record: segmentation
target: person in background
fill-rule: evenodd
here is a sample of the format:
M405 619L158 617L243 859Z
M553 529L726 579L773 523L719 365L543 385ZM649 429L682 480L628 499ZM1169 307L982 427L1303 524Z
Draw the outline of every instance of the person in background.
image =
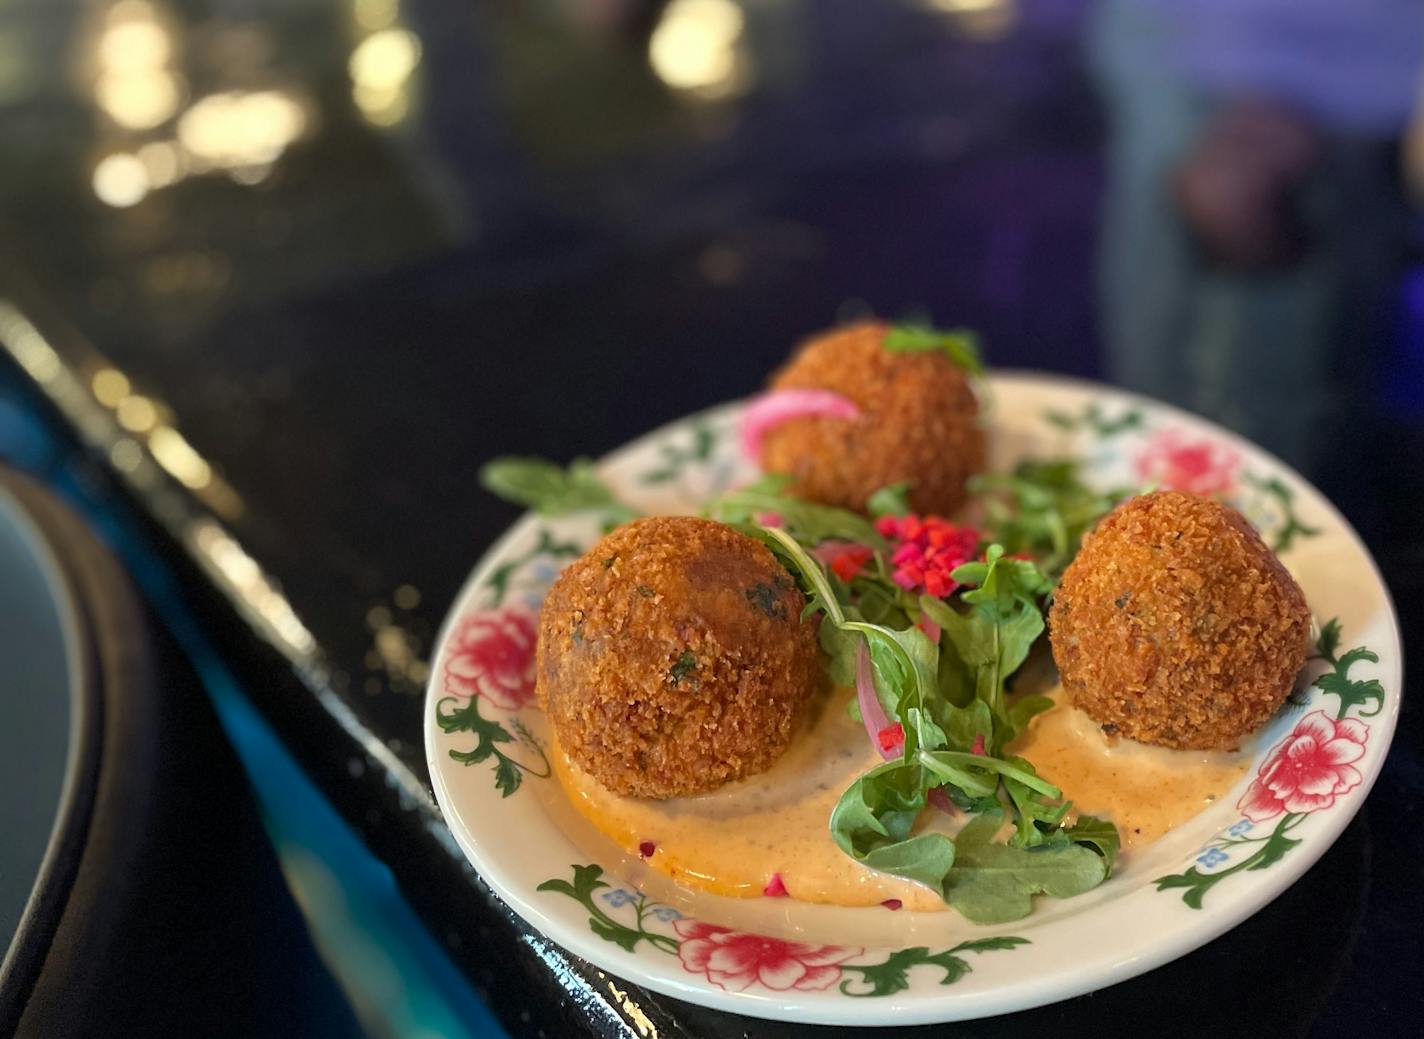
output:
M1121 384L1213 417L1307 470L1348 427L1349 416L1370 394L1377 366L1398 326L1394 307L1406 261L1410 220L1399 145L1418 102L1424 54L1424 5L1406 0L1103 0L1095 13L1089 56L1109 117L1108 190L1103 209L1099 267L1100 303L1110 376Z

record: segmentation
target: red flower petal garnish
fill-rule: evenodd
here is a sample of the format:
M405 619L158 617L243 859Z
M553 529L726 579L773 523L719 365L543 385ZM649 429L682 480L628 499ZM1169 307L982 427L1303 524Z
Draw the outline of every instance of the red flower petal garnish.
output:
M779 873L774 873L763 889L763 895L769 897L786 897L789 893Z
M923 591L935 597L946 598L960 586L951 575L956 568L973 559L981 539L979 532L971 527L959 527L937 516L922 517L908 514L901 517L881 517L876 523L877 530L892 543L891 562L894 567L891 580L908 591Z
M896 751L904 744L904 731L902 723L895 723L879 730L877 737L881 749L887 752Z

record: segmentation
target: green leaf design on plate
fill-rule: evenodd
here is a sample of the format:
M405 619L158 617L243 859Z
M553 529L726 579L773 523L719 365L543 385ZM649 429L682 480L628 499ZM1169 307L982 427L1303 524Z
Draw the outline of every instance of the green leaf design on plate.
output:
M660 464L639 477L639 481L646 485L655 485L669 482L679 477L689 465L708 462L719 439L718 433L705 419L698 419L691 426L691 442L685 446L672 443L660 444L659 449L662 459Z
M1243 871L1266 869L1278 862L1293 848L1301 843L1300 839L1287 836L1305 817L1305 813L1286 813L1270 834L1260 838L1232 837L1218 839L1207 846L1208 850L1259 844L1258 848L1246 858L1227 868L1211 873L1202 873L1195 865L1182 873L1163 876L1156 879L1157 890L1183 889L1182 900L1190 908L1201 909L1204 896L1218 883L1230 876Z
M547 528L540 528L537 537L537 543L525 553L504 562L491 573L485 583L491 594L490 605L495 608L502 606L509 592L512 580L519 570L544 554L556 560L577 557L584 549L574 542L558 541Z
M1323 626L1317 640L1315 658L1325 660L1333 669L1318 676L1311 685L1326 693L1337 696L1339 700L1337 719L1345 719L1352 707L1362 707L1359 717L1374 717L1383 709L1384 689L1377 679L1356 680L1349 677L1350 668L1361 661L1377 663L1379 659L1375 652L1363 646L1353 648L1340 655L1336 655L1340 642L1340 625L1338 619L1332 619ZM1364 705L1374 703L1374 710L1363 710Z
M846 979L841 982L840 991L847 996L867 998L893 995L910 987L909 970L923 965L941 969L940 985L951 985L972 971L972 964L958 954L1008 950L1030 942L1027 938L1004 936L966 941L948 949L933 953L926 947L914 947L892 952L886 960L873 964L841 964L842 971L860 973L860 979Z
M1044 420L1062 430L1072 432L1087 429L1103 440L1127 431L1144 429L1145 424L1144 416L1138 408L1128 408L1110 417L1099 402L1095 401L1089 403L1080 413L1075 413L1054 409L1047 409L1043 414Z
M543 749L517 718L513 723L521 743L530 748L538 755L541 765L537 769L515 759L500 749L500 745L515 742L513 738L499 721L483 717L480 711L480 699L477 695L464 702L455 697L444 697L436 705L437 722L446 734L465 732L474 734L477 738L476 746L470 751L449 750L450 758L468 766L481 763L493 757L496 786L504 798L512 795L521 785L524 772L543 779L552 773ZM458 705L447 711L446 704Z
M610 889L610 885L601 879L604 873L602 867L595 864L574 864L572 882L557 878L548 879L536 887L538 891L559 893L577 901L590 912L589 927L596 935L630 952L635 951L639 944L645 941L665 953L676 954L680 942L674 937L649 931L646 926L647 915L662 907L659 903L650 901L641 893L628 894L625 904L632 906L636 917L631 927L613 918L594 901L594 893L601 889Z
M1295 492L1277 476L1265 478L1248 473L1244 477L1245 482L1275 501L1285 521L1273 532L1271 548L1277 554L1283 553L1293 545L1298 538L1315 537L1321 533L1319 528L1311 527L1300 521L1295 511Z

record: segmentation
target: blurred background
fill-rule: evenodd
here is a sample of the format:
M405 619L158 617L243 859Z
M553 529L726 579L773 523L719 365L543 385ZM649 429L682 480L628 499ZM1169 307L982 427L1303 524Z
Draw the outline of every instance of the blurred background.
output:
M514 514L481 494L472 474L494 454L597 455L676 416L752 391L802 335L867 312L978 329L991 364L1099 378L1187 407L1255 439L1320 485L1364 535L1398 600L1412 648L1424 644L1424 4L1403 0L0 0L0 461L29 491L54 497L126 572L100 584L133 583L170 692L143 710L209 712L182 728L212 743L191 768L229 770L272 862L231 871L272 875L250 904L292 903L250 941L310 983L289 997L337 1035L624 1034L628 1019L586 970L524 932L473 880L430 807L418 717L430 638L470 565ZM1418 728L1408 711L1381 793L1421 804ZM173 814L151 836L181 872L205 869L205 851ZM134 1003L106 1034L138 1029L154 998L137 980L108 981ZM155 742L154 765L190 775L173 738ZM232 1028L317 1035L294 1017ZM179 814L219 789L193 779ZM222 936L217 921L196 929L194 950ZM1415 875L1385 856L1378 876Z

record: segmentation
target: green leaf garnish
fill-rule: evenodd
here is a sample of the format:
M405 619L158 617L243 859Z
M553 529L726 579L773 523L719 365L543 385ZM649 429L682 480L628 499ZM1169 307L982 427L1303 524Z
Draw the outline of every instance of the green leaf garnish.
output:
M986 515L983 527L986 537L1002 545L1008 554L1028 554L1055 583L1077 552L1085 533L1130 492L1120 491L1101 493L1087 486L1079 477L1077 462L1069 460L1022 461L1011 474L984 474L970 479L970 490L981 495Z
M867 509L872 517L877 518L884 516L904 516L912 511L908 498L908 493L911 486L911 481L902 481L887 485L874 492L867 500Z
M968 330L939 331L924 325L895 325L886 333L883 343L884 348L892 352L910 353L942 350L952 362L972 375L980 375L984 370L976 336Z
M1091 848L1067 839L1032 849L996 843L993 838L1002 821L1002 812L987 811L971 819L955 838L956 860L944 880L945 900L968 919L977 923L998 923L1022 918L1031 911L1031 897L1037 893L1065 899L1092 889L1105 879L1109 870L1106 858Z
M865 517L845 509L809 502L786 492L792 478L779 474L771 474L735 491L729 492L708 505L704 514L709 518L733 525L755 524L760 515L773 513L781 518L781 526L803 544L814 545L826 540L841 540L861 543L879 549L886 548L886 542Z
M1070 806L1061 801L1061 791L1023 759L1003 755L1004 748L1049 701L1043 697L1024 697L1010 704L1004 687L1044 628L1041 601L1052 585L1030 561L1004 558L1002 546L991 546L984 560L957 568L954 579L978 586L960 596L968 609L964 614L938 599L923 596L918 605L944 632L938 646L917 627L894 628L864 620L847 592L786 528L751 528L796 575L808 598L807 614L824 612L819 636L837 682L854 681L854 658L863 637L869 650L876 694L887 716L904 728L902 755L859 776L839 798L830 818L831 835L841 849L868 867L926 884L974 921L1001 921L1027 914L1035 893L1067 897L1100 883L1111 868L1118 838L1112 825L1091 819L1063 828ZM959 806L978 814L959 836L911 832L933 789L941 789ZM1007 808L1017 831L1008 844L991 842ZM991 819L987 832L970 828Z
M506 456L494 459L480 468L479 477L482 486L491 493L508 501L533 509L543 515L553 516L583 509L605 509L621 520L633 519L640 514L619 500L595 472L593 464L587 459L577 459L566 468L543 459Z
M975 608L964 614L931 597L922 597L921 607L943 630L938 676L941 687L950 703L965 707L975 698L987 707L994 729L986 749L996 755L1021 732L1027 721L1025 710L1012 711L1007 704L1005 682L1022 664L1045 626L1039 601L1050 589L1047 579L1031 561L1003 558L1003 548L994 544L986 554L986 561L966 564L953 571L955 581L978 586L960 597Z
M684 650L669 671L669 675L674 685L680 684L683 678L696 670L698 665L695 655L689 650Z

